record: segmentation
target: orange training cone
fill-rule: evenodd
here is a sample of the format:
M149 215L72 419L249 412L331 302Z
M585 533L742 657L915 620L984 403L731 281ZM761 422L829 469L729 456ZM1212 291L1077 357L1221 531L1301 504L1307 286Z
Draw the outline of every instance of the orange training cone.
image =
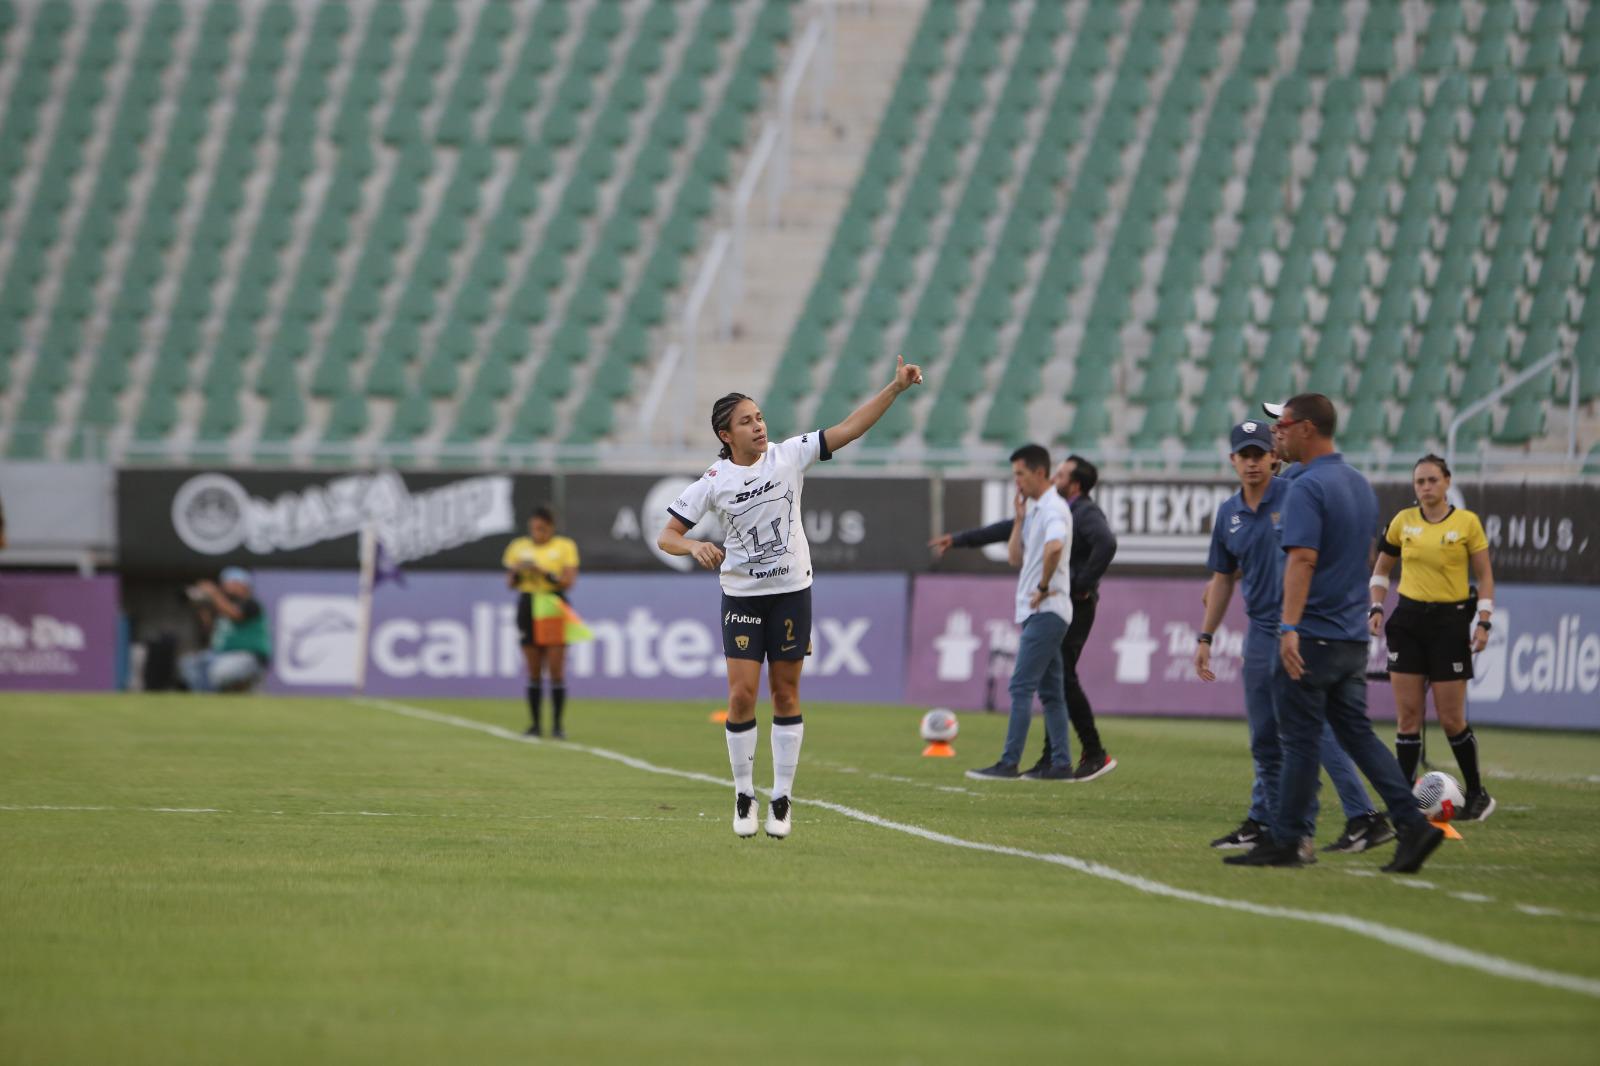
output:
M952 745L946 741L934 741L929 743L922 753L923 757L954 757L956 753Z
M723 709L711 713L709 717L712 723L722 724L727 722L729 710Z

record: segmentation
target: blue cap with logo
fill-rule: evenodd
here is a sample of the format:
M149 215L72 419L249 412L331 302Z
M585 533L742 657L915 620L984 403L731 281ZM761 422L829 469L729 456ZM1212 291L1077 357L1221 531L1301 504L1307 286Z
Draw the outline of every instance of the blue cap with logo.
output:
M1257 447L1270 454L1274 447L1270 427L1263 421L1248 420L1238 424L1232 429L1230 441L1230 452L1237 453L1248 447Z
M253 574L245 568L233 566L222 569L220 576L220 583L225 584L235 581L252 588L254 583Z

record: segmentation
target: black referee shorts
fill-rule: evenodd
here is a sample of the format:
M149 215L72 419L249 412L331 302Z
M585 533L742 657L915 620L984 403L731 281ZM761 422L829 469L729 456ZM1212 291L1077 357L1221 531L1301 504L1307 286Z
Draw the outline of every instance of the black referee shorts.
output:
M811 587L790 592L763 596L738 597L722 594L722 630L725 658L754 661L799 661L811 654L811 628L812 620Z
M1454 602L1432 603L1402 598L1384 627L1388 646L1388 666L1390 673L1421 675L1435 682L1471 680L1474 676L1471 647L1472 631L1476 615L1476 599Z

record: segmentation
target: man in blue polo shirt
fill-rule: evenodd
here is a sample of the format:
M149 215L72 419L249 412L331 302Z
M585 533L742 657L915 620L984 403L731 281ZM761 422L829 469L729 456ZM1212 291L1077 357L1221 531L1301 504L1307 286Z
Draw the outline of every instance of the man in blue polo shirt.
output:
M1245 637L1243 672L1245 702L1255 773L1247 816L1238 828L1212 842L1211 846L1221 850L1250 848L1268 835L1276 807L1281 760L1275 694L1278 659L1278 620L1281 606L1284 559L1279 537L1283 503L1290 482L1271 473L1275 460L1271 430L1263 421L1249 420L1232 429L1230 458L1242 489L1219 506L1214 522L1208 565L1213 574L1205 596L1206 612L1194 655L1197 674L1204 682L1216 680L1210 665L1211 638L1226 611L1236 583L1242 583L1249 628ZM1339 796L1346 818L1345 831L1325 851L1360 852L1394 839L1394 834L1384 817L1373 809L1354 765L1326 726L1323 730L1318 754Z
M1283 756L1272 838L1225 863L1252 866L1300 866L1315 861L1309 842L1316 830L1312 804L1317 784L1319 739L1325 722L1384 800L1398 835L1396 853L1384 872L1416 873L1444 836L1423 817L1393 754L1375 735L1366 713L1367 584L1378 523L1377 498L1369 482L1345 462L1333 443L1338 419L1329 397L1311 392L1289 400L1275 430L1283 458L1306 465L1284 497L1281 542L1287 555L1278 651L1283 668L1277 679L1279 735Z

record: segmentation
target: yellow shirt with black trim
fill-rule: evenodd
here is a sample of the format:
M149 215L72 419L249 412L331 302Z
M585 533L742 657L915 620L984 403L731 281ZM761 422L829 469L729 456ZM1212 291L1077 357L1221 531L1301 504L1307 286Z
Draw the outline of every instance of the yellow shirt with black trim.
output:
M1434 603L1461 602L1469 596L1469 557L1489 545L1478 515L1469 510L1454 508L1439 522L1428 522L1418 506L1401 510L1391 521L1381 546L1385 553L1400 558L1402 567L1398 594L1413 600Z
M537 572L520 575L515 587L519 592L534 593L552 593L561 591L559 586L546 578L546 574L559 578L566 569L579 567L579 554L575 542L566 536L554 536L543 545L537 544L529 537L518 537L505 548L502 564L505 569L515 572L522 564L531 564Z

